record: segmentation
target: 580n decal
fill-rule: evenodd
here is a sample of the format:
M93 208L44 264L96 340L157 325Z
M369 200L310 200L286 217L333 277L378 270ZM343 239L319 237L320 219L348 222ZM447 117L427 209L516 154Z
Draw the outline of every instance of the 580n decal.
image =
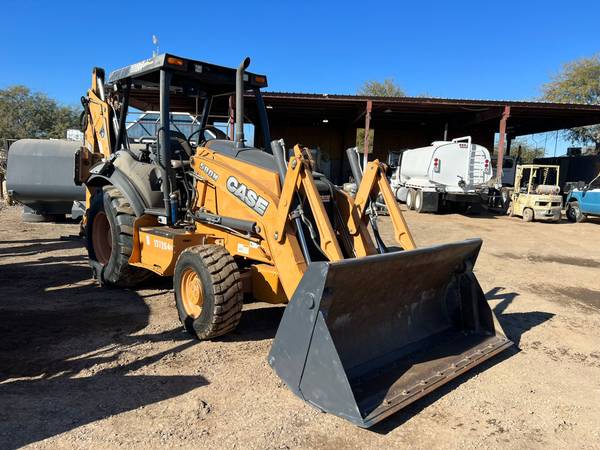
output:
M259 195L253 190L249 188L244 184L239 182L234 176L230 176L227 180L226 184L228 191L243 202L249 207L262 216L264 215L269 205L268 201Z
M217 181L219 177L219 175L213 170L207 166L202 162L200 164L200 168L211 178L215 181Z

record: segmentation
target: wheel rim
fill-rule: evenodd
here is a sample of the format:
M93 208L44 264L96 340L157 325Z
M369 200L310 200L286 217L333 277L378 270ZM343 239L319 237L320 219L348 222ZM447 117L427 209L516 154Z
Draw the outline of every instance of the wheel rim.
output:
M412 209L413 197L414 194L412 190L411 189L408 193L406 201L406 206L407 204L408 209Z
M94 253L98 262L104 265L106 265L110 259L112 251L112 236L110 223L106 214L102 211L97 213L94 219L92 227L92 242Z
M193 318L199 317L202 311L203 303L203 293L201 280L196 271L191 268L186 268L183 272L180 283L180 291L182 303L185 310L188 315Z
M418 210L421 208L421 196L419 192L417 191L415 194L415 209Z

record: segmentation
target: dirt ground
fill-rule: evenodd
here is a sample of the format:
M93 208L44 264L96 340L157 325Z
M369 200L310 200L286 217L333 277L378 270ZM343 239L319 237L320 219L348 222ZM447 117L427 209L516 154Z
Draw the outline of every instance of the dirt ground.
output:
M139 291L101 289L92 282L76 224L22 224L18 207L5 207L0 212L0 448L30 447L41 448L152 448L157 447L271 449L306 448L356 449L379 448L600 448L600 223L527 224L510 217L405 214L419 246L481 236L485 241L475 272L505 332L517 345L369 430L360 429L338 418L317 411L296 398L274 374L265 360L283 309L248 305L236 333L212 342L194 342L180 329L168 280ZM390 224L384 219L383 232L389 236Z

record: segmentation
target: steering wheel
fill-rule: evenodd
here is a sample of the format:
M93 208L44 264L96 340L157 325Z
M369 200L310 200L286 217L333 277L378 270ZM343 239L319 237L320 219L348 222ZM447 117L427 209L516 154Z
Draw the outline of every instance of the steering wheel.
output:
M203 128L201 128L192 133L188 138L187 141L191 148L191 139L194 135L198 134L202 136L202 138L199 142L199 146L204 145L207 141L211 140L220 139L228 139L227 135L221 130L212 125L208 125Z

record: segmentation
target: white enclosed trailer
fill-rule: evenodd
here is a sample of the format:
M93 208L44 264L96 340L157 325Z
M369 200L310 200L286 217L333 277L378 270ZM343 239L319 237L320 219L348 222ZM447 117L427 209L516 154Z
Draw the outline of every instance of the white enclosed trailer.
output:
M463 205L473 204L478 206L482 203L480 195L492 177L492 171L490 154L486 148L471 142L471 137L463 137L447 141L435 141L430 146L403 151L399 162L391 178L391 183L398 200L406 203L409 209L414 209L419 212L437 212L442 205L450 203L457 203Z

